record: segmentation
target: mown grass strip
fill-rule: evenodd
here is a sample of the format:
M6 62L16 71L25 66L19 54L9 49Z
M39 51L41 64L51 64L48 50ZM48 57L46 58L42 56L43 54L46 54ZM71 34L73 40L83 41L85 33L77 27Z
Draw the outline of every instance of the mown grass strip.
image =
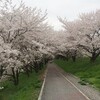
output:
M38 73L33 72L33 73L30 74L30 77L27 77L26 74L22 74L20 75L20 79L19 79L20 81L18 86L14 86L13 83L12 83L8 81L1 83L0 82L0 86L4 86L4 89L2 90L0 90L0 100L37 100L38 98L42 83L43 79L44 69Z
M100 90L100 58L99 58L93 63L90 62L88 58L80 58L79 60L78 58L76 62L71 61L73 60L66 61L59 59L61 60L55 60L55 63L65 70L66 72L71 73L75 75L81 79L82 80L78 83L86 84L84 83L88 83L92 85Z

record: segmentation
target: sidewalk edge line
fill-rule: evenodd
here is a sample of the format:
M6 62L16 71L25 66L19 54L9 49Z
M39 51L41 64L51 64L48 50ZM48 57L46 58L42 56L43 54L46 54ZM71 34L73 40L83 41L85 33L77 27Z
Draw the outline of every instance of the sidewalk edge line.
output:
M40 92L38 99L39 100L41 100L44 88L46 80L47 72L47 68L45 74L44 79L42 85Z
M87 100L92 100L84 94L79 88L68 79L66 78L68 77L64 76L61 72L59 72L63 77L65 80L66 80L79 91Z

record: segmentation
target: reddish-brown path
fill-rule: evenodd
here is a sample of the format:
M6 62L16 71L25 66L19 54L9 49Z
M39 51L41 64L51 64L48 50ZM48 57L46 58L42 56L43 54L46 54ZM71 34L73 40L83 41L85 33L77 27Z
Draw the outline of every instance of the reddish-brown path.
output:
M42 95L42 99L40 100L91 100L79 90L77 89L79 88L75 87L73 83L69 83L71 82L65 77L63 75L58 69L55 64L49 64L48 67L47 72L46 79Z

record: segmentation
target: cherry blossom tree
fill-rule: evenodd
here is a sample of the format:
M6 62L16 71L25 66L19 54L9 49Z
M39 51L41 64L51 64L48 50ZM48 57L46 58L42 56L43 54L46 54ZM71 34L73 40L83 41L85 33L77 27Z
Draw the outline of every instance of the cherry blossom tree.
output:
M80 33L82 33L82 36L84 34L83 38L80 42L78 46L81 48L82 48L87 52L89 57L90 57L91 61L95 61L96 59L100 54L100 10L95 11L97 12L93 12L86 14L82 14L80 17L81 20Z
M1 61L0 66L0 76L2 80L5 76L9 78L13 81L15 85L18 85L19 81L19 74L22 70L27 73L28 77L29 75L29 73L32 72L33 69L37 72L41 69L43 57L43 55L45 55L47 53L47 56L49 53L44 49L43 48L44 45L39 41L38 41L44 32L48 29L47 25L46 21L45 23L47 13L45 11L44 15L41 10L39 10L36 8L31 8L24 5L25 4L21 2L19 6L13 4L12 0L3 0L5 1L0 1L1 4L0 9L0 40L4 41L1 44L1 51L0 56L1 54L0 61ZM39 39L37 34L38 34L41 33L41 35L39 35ZM42 48L42 50L39 49ZM44 51L46 51L45 53Z
M6 43L10 43L14 40L19 36L25 33L30 31L35 32L39 31L44 20L45 20L47 13L42 14L41 10L39 10L36 8L31 8L24 5L25 4L21 2L19 5L19 6L13 4L12 0L5 0L0 2L2 6L0 8L0 35L4 41Z
M19 51L11 49L11 45L8 46L8 45L3 44L2 46L2 50L0 54L0 60L1 64L0 62L0 67L1 71L0 69L1 75L1 80L5 78L5 77L8 78L6 77L10 78L10 80L14 82L14 85L18 85L19 79L19 75L20 69L22 65L23 64L19 61L18 57L20 53Z
M68 21L65 19L63 19L59 18L60 22L62 23L64 28L65 28L65 31L69 34L68 37L70 40L70 42L67 43L71 43L72 42L73 45L74 43L74 47L83 51L81 52L84 53L84 54L89 56L91 60L91 61L95 61L98 56L99 56L100 52L100 42L99 42L100 37L99 33L100 35L100 10L95 11L97 12L93 12L85 14L81 14L79 18L79 19L72 21Z

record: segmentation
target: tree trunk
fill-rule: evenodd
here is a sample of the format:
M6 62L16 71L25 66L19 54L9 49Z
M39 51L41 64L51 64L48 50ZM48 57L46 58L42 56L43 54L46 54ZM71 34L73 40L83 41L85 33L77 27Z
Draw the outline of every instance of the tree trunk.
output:
M39 70L39 68L38 63L36 61L34 64L34 69L37 74Z
M0 75L1 77L4 71L2 64L0 67L1 67L0 70Z
M26 65L24 66L25 70L25 71L28 77L31 76L29 74L28 65Z
M76 61L76 56L72 56L73 63L74 62Z
M72 59L74 63L76 61L77 51L77 50L75 50L73 56L72 54Z
M94 53L93 51L92 56L90 59L91 62L95 62L96 58L97 58L96 53Z
M68 54L66 57L67 62L69 59Z
M19 82L19 73L17 69L15 72L13 67L12 69L12 74L14 85L16 85L17 86Z

